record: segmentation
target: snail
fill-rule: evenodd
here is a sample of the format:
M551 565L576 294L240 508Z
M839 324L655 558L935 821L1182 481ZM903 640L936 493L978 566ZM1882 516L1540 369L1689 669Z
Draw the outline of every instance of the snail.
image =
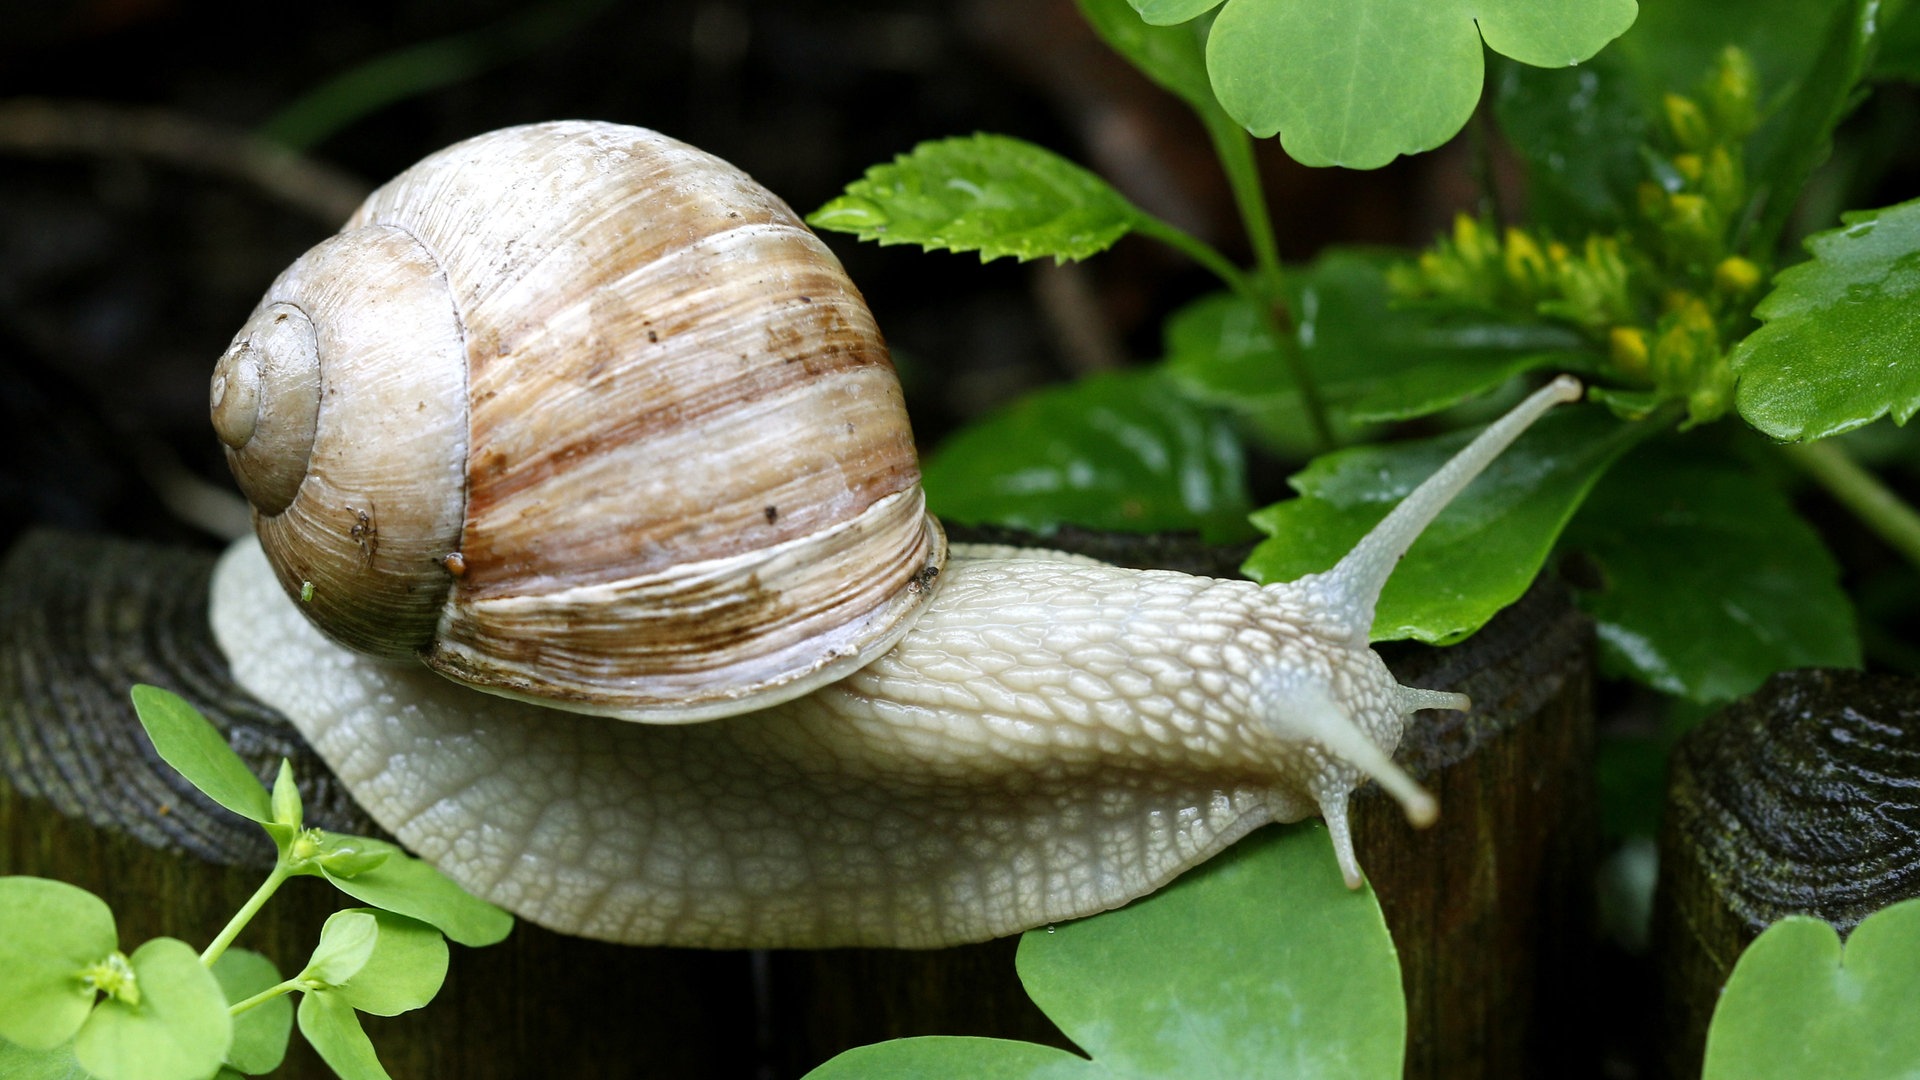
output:
M1535 392L1411 494L1333 569L1280 586L1120 568L1056 552L954 547L926 513L900 393L874 322L834 257L777 198L719 159L642 128L569 121L494 131L436 153L375 192L346 226L283 273L215 368L213 422L255 512L258 534L224 555L212 588L213 629L241 684L288 715L377 821L472 891L550 928L616 941L706 946L938 945L983 939L1109 908L1151 891L1263 823L1324 815L1347 882L1362 881L1347 829L1348 793L1376 778L1420 824L1436 805L1389 757L1416 709L1468 709L1463 695L1400 686L1368 644L1373 608L1390 569L1432 517L1534 419L1581 390L1566 376Z

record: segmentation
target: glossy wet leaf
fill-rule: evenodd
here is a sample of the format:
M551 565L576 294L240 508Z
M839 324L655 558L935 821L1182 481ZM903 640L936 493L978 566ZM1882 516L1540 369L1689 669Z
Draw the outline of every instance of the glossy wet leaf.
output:
M177 939L158 938L144 944L128 957L140 990L138 1004L105 997L89 1016L74 1039L74 1053L81 1065L101 1080L204 1080L219 1068L231 1041L232 1024L220 985L192 947Z
M233 1017L233 1037L226 1056L227 1065L242 1073L256 1075L271 1072L281 1064L289 1041L293 1019L293 1004L285 995L266 1000ZM246 1000L279 984L282 980L273 962L263 955L249 950L230 948L217 959L211 969L229 1005Z
M1386 283L1387 257L1361 251L1335 250L1289 276L1290 304L1301 354L1341 432L1350 436L1368 423L1414 417L1440 411L1492 390L1523 371L1556 367L1583 344L1577 335L1557 327L1460 316L1395 305ZM1190 397L1247 415L1271 444L1304 451L1301 436L1308 429L1297 386L1273 338L1252 306L1236 295L1222 292L1206 295L1174 313L1165 326L1165 369Z
M1556 409L1518 439L1437 518L1396 567L1381 597L1372 630L1373 640L1412 638L1443 645L1463 638L1521 595L1534 580L1568 520L1613 460L1649 432L1645 426L1621 422L1596 405ZM1472 432L1459 432L1433 439L1354 448L1318 458L1289 480L1301 496L1255 512L1254 521L1272 537L1257 547L1243 569L1261 582L1285 581L1330 568L1401 499L1464 445Z
M34 877L0 877L0 1015L0 1038L34 1051L52 1050L71 1039L92 1010L97 992L82 980L82 971L115 953L118 938L114 918L106 903L87 891L63 882Z
M230 747L224 736L192 706L171 691L141 684L132 689L132 699L139 719L162 759L201 791L228 810L262 824L274 820L270 795L262 783Z
M1257 136L1279 135L1285 151L1304 164L1375 168L1398 156L1433 148L1458 133L1481 97L1484 46L1526 63L1554 68L1584 61L1634 22L1635 0L1500 0L1492 4L1462 0L1345 0L1339 4L1298 0L1227 0L1215 18L1206 51L1213 89L1228 113ZM1185 6L1146 13L1149 21L1188 14Z
M1197 529L1212 540L1248 536L1244 462L1238 441L1225 420L1183 399L1157 372L1126 372L1100 375L1030 395L949 438L923 464L930 509L944 518L971 523L996 523L1043 531L1064 523L1129 532Z
M1844 227L1812 236L1806 243L1814 258L1777 274L1773 290L1755 310L1766 324L1742 341L1731 359L1738 377L1736 408L1749 423L1775 438L1793 441L1821 438L1867 424L1887 414L1902 424L1920 408L1920 199L1884 209L1844 215Z
M926 249L979 253L983 262L1007 255L1022 260L1051 256L1059 260L1084 258L1108 248L1134 228L1141 215L1103 179L1050 151L1009 136L978 134L923 143L889 163L871 167L842 194L806 218L817 229L849 233L883 245L916 244Z
M1569 530L1566 544L1590 557L1605 585L1581 595L1582 606L1595 617L1604 666L1611 674L1631 676L1659 690L1701 701L1727 700L1753 690L1775 671L1812 666L1858 667L1862 659L1851 604L1839 583L1839 569L1820 539L1776 488L1738 466L1666 453L1638 454L1618 464L1596 490Z
M354 1009L337 994L329 991L317 991L303 995L297 1011L298 1024L303 1035L326 1064L343 1080L392 1080L379 1061Z
M1529 165L1531 188L1543 197L1542 220L1571 234L1623 225L1633 212L1634 185L1648 176L1639 156L1664 92L1691 94L1727 45L1740 47L1753 61L1761 98L1762 122L1745 147L1746 170L1759 195L1756 240L1765 252L1791 209L1809 169L1826 157L1830 131L1847 110L1864 59L1870 52L1866 0L1674 0L1645 6L1631 29L1592 61L1573 71L1505 65L1500 78L1495 112L1506 135Z
M473 896L425 862L407 855L396 845L364 837L350 837L354 846L369 852L385 852L388 858L378 865L349 876L328 873L324 861L315 868L337 888L364 903L414 918L436 927L453 940L469 946L491 945L505 938L512 928L513 918L497 907Z
M1592 231L1610 231L1626 224L1633 214L1636 185L1646 177L1640 147L1649 139L1651 108L1615 46L1579 67L1544 69L1505 61L1497 66L1494 112L1503 133L1527 165L1530 211L1537 223L1570 238Z
M1769 927L1740 955L1719 1001L1708 1032L1703 1080L1873 1080L1920 1075L1920 1023L1915 1023L1914 1006L1920 999L1920 900L1908 900L1871 915L1853 930L1843 948L1836 931L1824 921L1793 915Z
M423 922L378 909L358 909L377 921L379 930L374 949L360 969L334 991L357 1011L388 1017L422 1007L432 1000L444 981L448 966L448 948L440 931Z
M808 1075L810 1080L886 1077L979 1077L994 1080L1115 1080L1152 1077L1217 1078L1267 1077L1390 1078L1401 1074L1405 1035L1404 1003L1393 945L1371 891L1345 888L1323 827L1318 821L1259 833L1162 890L1115 911L1023 935L1016 963L1033 1000L1087 1056L1003 1039L911 1038L848 1051Z

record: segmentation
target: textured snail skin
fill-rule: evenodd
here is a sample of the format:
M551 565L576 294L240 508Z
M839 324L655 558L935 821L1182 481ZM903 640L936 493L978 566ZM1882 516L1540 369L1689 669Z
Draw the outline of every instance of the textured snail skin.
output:
M891 651L841 682L763 711L691 725L619 724L474 693L414 667L385 664L338 648L310 627L282 592L254 542L236 544L214 578L213 628L241 683L290 717L378 822L474 892L553 928L622 942L709 946L941 945L981 939L1110 908L1157 888L1261 824L1324 814L1350 884L1360 883L1345 822L1347 795L1371 774L1420 821L1432 820L1434 803L1387 759L1415 709L1467 707L1463 696L1400 687L1366 643L1375 601L1390 569L1428 520L1535 417L1580 391L1563 377L1495 424L1404 501L1332 571L1275 586L1104 566L1066 557L956 557L916 626Z

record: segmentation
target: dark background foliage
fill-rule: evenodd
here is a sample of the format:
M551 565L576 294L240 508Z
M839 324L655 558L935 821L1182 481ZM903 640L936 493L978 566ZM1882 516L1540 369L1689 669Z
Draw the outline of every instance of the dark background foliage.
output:
M1070 0L873 0L836 3L748 0L616 4L605 0L218 4L171 0L64 0L0 6L0 100L110 103L143 130L180 118L310 140L308 154L370 188L437 147L491 128L552 118L589 117L651 126L731 159L806 213L864 171L923 140L987 129L1040 142L1098 170L1144 207L1238 254L1240 230L1203 132L1182 107L1140 77L1092 37ZM18 111L0 117L0 545L36 521L152 538L194 538L161 500L182 473L225 482L203 403L210 365L275 273L334 226L233 177L138 150L76 116L55 112L61 147L35 149ZM865 246L831 237L894 345L922 445L1036 385L1158 354L1158 318L1210 283L1177 256L1146 241L1129 241L1096 263L1062 269ZM1369 174L1296 167L1270 141L1262 150L1284 255L1299 260L1329 242L1421 243L1471 197L1462 145ZM339 95L289 113L289 106L349 72L358 80ZM1258 483L1277 494L1277 468Z

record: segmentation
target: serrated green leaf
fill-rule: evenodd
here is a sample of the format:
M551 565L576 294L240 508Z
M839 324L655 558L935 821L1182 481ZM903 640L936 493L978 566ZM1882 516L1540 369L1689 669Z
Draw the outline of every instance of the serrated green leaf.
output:
M978 251L983 262L1007 255L1023 260L1050 256L1058 260L1080 259L1107 249L1136 226L1142 215L1100 177L1046 149L1007 136L979 134L922 143L890 164L876 165L838 197L808 216L808 223L820 229L850 233L881 244L916 244L929 250Z
M1380 599L1372 631L1373 640L1412 638L1442 645L1464 638L1521 595L1534 580L1565 524L1612 461L1652 430L1649 425L1618 422L1604 408L1587 406L1556 409L1526 432L1442 513L1398 564ZM1301 497L1255 512L1254 522L1272 537L1258 546L1243 569L1258 582L1286 581L1329 568L1396 504L1465 444L1472 433L1460 432L1433 439L1348 449L1318 458L1289 480Z
M1346 889L1322 823L1315 821L1285 828L1264 830L1162 890L1115 911L1023 935L1016 964L1034 1002L1092 1058L1030 1044L988 1039L908 1039L851 1050L809 1074L808 1080L890 1077L980 1077L989 1080L1118 1080L1147 1077L1224 1078L1277 1076L1380 1080L1401 1075L1405 1037L1404 1003L1394 948L1371 889Z
M313 867L341 891L369 905L420 920L434 926L455 941L470 946L490 945L504 939L512 928L514 918L497 907L475 897L423 861L407 855L396 845L364 837L337 837L366 852L386 852L387 860L347 877L328 873L324 861Z
M361 1026L355 1010L334 992L317 991L303 995L297 1014L298 1024L303 1035L326 1064L343 1080L392 1080L379 1061L371 1042Z
M0 1039L0 1076L12 1080L94 1080L75 1059L70 1041L47 1050L32 1050Z
M1920 900L1907 900L1870 915L1852 931L1843 950L1838 934L1825 921L1792 915L1768 928L1742 953L1721 995L1708 1031L1703 1080L1795 1080L1816 1076L1824 1080L1876 1080L1920 1074L1920 1025L1914 1022L1914 1003L1920 1000Z
M1861 654L1850 601L1839 585L1839 569L1817 535L1776 488L1736 466L1667 452L1636 454L1612 469L1569 529L1566 544L1589 555L1604 580L1603 588L1581 594L1581 604L1596 620L1604 667L1612 674L1631 676L1659 690L1703 702L1727 700L1753 690L1775 671L1812 666L1859 667Z
M265 786L247 767L216 728L180 696L155 686L137 685L131 695L138 717L161 758L202 792L227 809L258 823L273 821L271 799Z
M422 1007L432 1000L442 985L448 966L448 950L441 932L424 922L378 909L358 909L378 922L379 932L373 951L358 971L335 991L357 1011L389 1017Z
M1212 540L1248 535L1245 467L1238 441L1225 421L1182 399L1156 372L1108 373L1033 394L953 436L925 461L922 476L932 511L953 521L997 523L1044 531L1065 523L1130 532L1197 529Z
M192 947L176 939L158 938L144 944L128 958L140 990L137 1004L111 997L103 999L87 1018L74 1040L74 1054L82 1066L101 1080L204 1080L218 1069L229 1047L233 1026L220 985Z
M233 1037L226 1056L227 1064L240 1073L257 1075L271 1072L281 1064L289 1041L293 1020L293 1005L285 995L266 1000L233 1017ZM245 949L229 948L216 960L211 969L229 1006L248 999L280 984L282 979L273 962L262 954Z
M1796 441L1822 438L1862 426L1890 413L1902 425L1920 408L1920 284L1920 199L1884 209L1844 215L1844 227L1812 236L1806 243L1814 258L1777 274L1773 290L1754 311L1766 323L1737 346L1731 361L1738 377L1735 407L1750 424L1777 439Z
M1584 344L1577 334L1559 327L1444 314L1428 309L1395 307L1385 280L1392 260L1381 253L1335 249L1288 277L1289 298L1301 355L1342 435L1352 435L1366 424L1431 414L1488 392L1523 372L1562 365ZM1304 451L1305 411L1290 369L1258 313L1242 297L1222 292L1201 297L1174 314L1165 325L1165 369L1190 397L1247 415L1269 444Z
M312 982L328 988L336 988L344 985L359 972L373 954L380 930L379 922L363 909L345 909L332 914L323 926L320 938L311 957L298 977L303 983Z
M1227 0L1213 23L1206 57L1215 94L1228 113L1257 136L1279 135L1285 150L1302 164L1376 168L1397 156L1432 149L1453 136L1465 124L1480 96L1483 73L1482 42L1500 54L1537 66L1565 66L1585 60L1634 23L1635 0L1499 0L1493 4L1454 0L1351 0L1338 4L1309 4L1291 0Z
M62 882L31 876L0 877L0 981L0 1038L32 1051L49 1051L72 1039L94 1006L96 991L83 980L82 971L106 959L118 948L114 917L106 903L90 892Z

